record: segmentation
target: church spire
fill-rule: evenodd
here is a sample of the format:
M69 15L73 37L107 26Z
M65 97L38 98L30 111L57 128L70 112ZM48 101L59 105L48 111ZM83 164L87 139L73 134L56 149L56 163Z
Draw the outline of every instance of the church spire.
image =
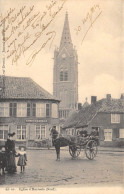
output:
M71 39L70 29L69 28L68 13L66 12L64 25L62 35L60 44L60 48L64 46L67 47L71 47L69 46L73 47Z

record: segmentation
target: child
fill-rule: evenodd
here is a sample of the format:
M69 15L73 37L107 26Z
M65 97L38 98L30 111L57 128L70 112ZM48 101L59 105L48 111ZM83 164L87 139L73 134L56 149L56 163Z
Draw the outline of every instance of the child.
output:
M5 147L3 147L1 148L0 157L0 172L2 169L2 174L6 173L5 172L5 170L7 162L5 150Z
M27 162L27 157L25 149L25 147L20 147L20 151L18 153L19 158L18 161L17 165L21 167L20 168L21 172L25 170L26 160Z

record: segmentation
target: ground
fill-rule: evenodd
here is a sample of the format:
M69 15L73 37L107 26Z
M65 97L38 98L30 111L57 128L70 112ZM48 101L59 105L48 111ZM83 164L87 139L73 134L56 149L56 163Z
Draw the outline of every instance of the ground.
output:
M99 151L96 158L93 160L88 160L85 156L84 152L81 152L80 156L76 159L72 159L67 149L61 149L61 161L56 161L56 155L55 150L51 150L27 150L27 155L28 159L26 168L24 173L20 173L20 169L21 168L17 167L17 173L12 175L6 173L5 175L0 175L0 183L3 187L7 186L14 187L22 186L27 187L32 187L63 186L69 186L73 185L76 186L80 185L89 186L89 185L94 186L101 185L103 186L108 185L113 186L117 185L119 186L123 184L123 152L103 151ZM18 160L18 158L15 159Z

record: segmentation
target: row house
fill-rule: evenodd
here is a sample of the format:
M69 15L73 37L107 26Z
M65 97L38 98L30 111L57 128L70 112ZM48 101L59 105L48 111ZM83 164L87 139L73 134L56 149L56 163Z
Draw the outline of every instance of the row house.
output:
M121 95L120 99L113 99L110 94L107 94L105 98L98 101L97 100L96 96L92 96L91 99L91 104L86 106L87 107L82 108L82 110L73 112L70 117L66 120L63 126L63 134L68 135L74 135L78 132L77 131L83 129L81 128L85 128L89 134L94 128L98 130L99 132L100 145L103 146L124 146L124 94L121 94Z
M59 130L59 118L58 114L59 106L59 100L54 97L49 93L32 80L32 79L24 77L12 77L8 76L4 77L0 76L0 132L0 144L4 145L7 138L8 132L15 132L15 135L16 145L20 145L33 146L35 141L46 139L50 139L50 133L49 128L54 125L55 125L58 130ZM3 84L4 82L4 86L3 88Z

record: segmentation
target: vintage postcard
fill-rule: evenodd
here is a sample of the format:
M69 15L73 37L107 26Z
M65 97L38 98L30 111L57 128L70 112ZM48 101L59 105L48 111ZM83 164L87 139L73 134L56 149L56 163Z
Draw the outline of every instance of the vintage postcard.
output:
M112 193L122 193L124 184L124 63L123 58L124 54L123 45L124 40L123 35L124 18L123 14L124 2L123 0L55 0L0 0L0 193L16 192L61 193Z

